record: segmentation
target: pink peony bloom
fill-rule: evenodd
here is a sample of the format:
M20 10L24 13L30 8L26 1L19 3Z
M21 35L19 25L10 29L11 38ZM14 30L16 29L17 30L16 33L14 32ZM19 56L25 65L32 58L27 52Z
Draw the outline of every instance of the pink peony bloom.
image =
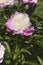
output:
M32 24L31 25L30 20L28 14L24 13L24 14L19 12L15 12L15 14L11 15L11 18L7 21L5 25L7 29L8 33L9 32L13 31L13 35L18 34L24 35L27 36L32 35L34 30L34 27L31 26Z
M19 1L15 0L0 0L0 8L6 7L8 5L12 5L17 2Z
M3 61L4 54L5 48L3 45L2 46L0 42L0 63L4 62Z
M35 3L36 5L37 1L38 0L20 0L24 3Z
M33 8L35 4L36 5L37 4L37 0L20 0L21 3L22 1L23 5L24 3L27 9L32 5Z

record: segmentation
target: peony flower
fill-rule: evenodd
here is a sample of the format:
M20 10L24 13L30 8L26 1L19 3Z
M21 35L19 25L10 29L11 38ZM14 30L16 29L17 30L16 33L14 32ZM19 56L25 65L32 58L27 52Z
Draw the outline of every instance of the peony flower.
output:
M38 0L20 0L24 3L35 3L36 5L37 1Z
M21 1L24 5L25 3L26 8L27 8L32 5L33 8L35 4L36 5L37 4L37 0L20 0L20 3Z
M12 4L18 2L18 0L17 0L0 0L0 8L6 7L8 5L14 5Z
M11 15L11 18L7 21L5 25L7 29L8 33L9 32L13 31L14 36L15 34L19 34L27 36L32 35L34 30L34 27L30 26L32 25L30 22L30 21L29 17L27 13L23 13L25 14L19 12L15 12L15 14Z
M0 63L4 62L3 61L4 54L5 48L1 43L0 46Z

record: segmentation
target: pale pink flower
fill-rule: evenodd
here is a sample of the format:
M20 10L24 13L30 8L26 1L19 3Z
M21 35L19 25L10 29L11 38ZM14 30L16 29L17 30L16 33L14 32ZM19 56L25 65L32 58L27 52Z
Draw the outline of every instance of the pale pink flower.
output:
M0 8L7 7L5 6L12 5L18 1L19 0L0 0Z
M33 8L35 4L36 5L37 4L37 0L20 0L20 3L21 1L24 5L25 3L26 8L30 7L32 5Z
M37 1L38 0L20 0L24 3L35 3L36 5Z
M4 58L5 48L0 42L0 63L2 63Z
M19 34L27 36L32 35L34 30L34 27L30 26L32 25L30 22L30 20L28 14L26 13L15 12L15 14L11 15L11 16L10 20L9 18L5 25L7 29L8 33L9 32L13 31L14 36L15 34Z

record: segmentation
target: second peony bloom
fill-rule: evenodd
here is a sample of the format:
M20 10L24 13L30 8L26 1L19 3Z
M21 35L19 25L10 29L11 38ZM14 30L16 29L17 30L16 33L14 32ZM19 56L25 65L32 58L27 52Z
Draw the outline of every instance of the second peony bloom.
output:
M10 16L12 17L8 20L7 21L5 24L6 27L8 32L9 32L13 31L13 35L18 34L24 35L27 36L32 35L34 30L34 26L33 28L29 18L28 14L26 13L14 12L16 13Z
M24 3L28 3L32 4L32 3L36 4L37 2L37 0L19 0Z
M9 5L13 5L13 4L18 2L18 0L0 0L0 8L1 8L5 7Z
M0 43L0 63L2 63L4 58L5 51L5 47Z

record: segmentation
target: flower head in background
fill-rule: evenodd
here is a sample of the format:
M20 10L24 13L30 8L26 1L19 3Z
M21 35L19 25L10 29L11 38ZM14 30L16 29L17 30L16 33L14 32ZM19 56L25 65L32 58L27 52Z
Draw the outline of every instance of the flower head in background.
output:
M38 0L20 0L24 3L35 3L36 5L37 1Z
M30 22L30 21L29 17L27 13L23 13L25 14L19 12L15 12L15 14L11 15L11 18L7 21L5 25L7 29L7 31L11 32L12 30L14 35L17 34L19 34L27 36L32 35L34 30L34 27L30 26L32 25Z
M19 1L26 5L27 9L31 4L33 6L37 4L37 0L21 0Z
M15 3L19 1L17 0L0 0L0 8L6 7L8 5L13 5Z
M0 43L0 63L4 62L3 61L5 51L5 47Z

